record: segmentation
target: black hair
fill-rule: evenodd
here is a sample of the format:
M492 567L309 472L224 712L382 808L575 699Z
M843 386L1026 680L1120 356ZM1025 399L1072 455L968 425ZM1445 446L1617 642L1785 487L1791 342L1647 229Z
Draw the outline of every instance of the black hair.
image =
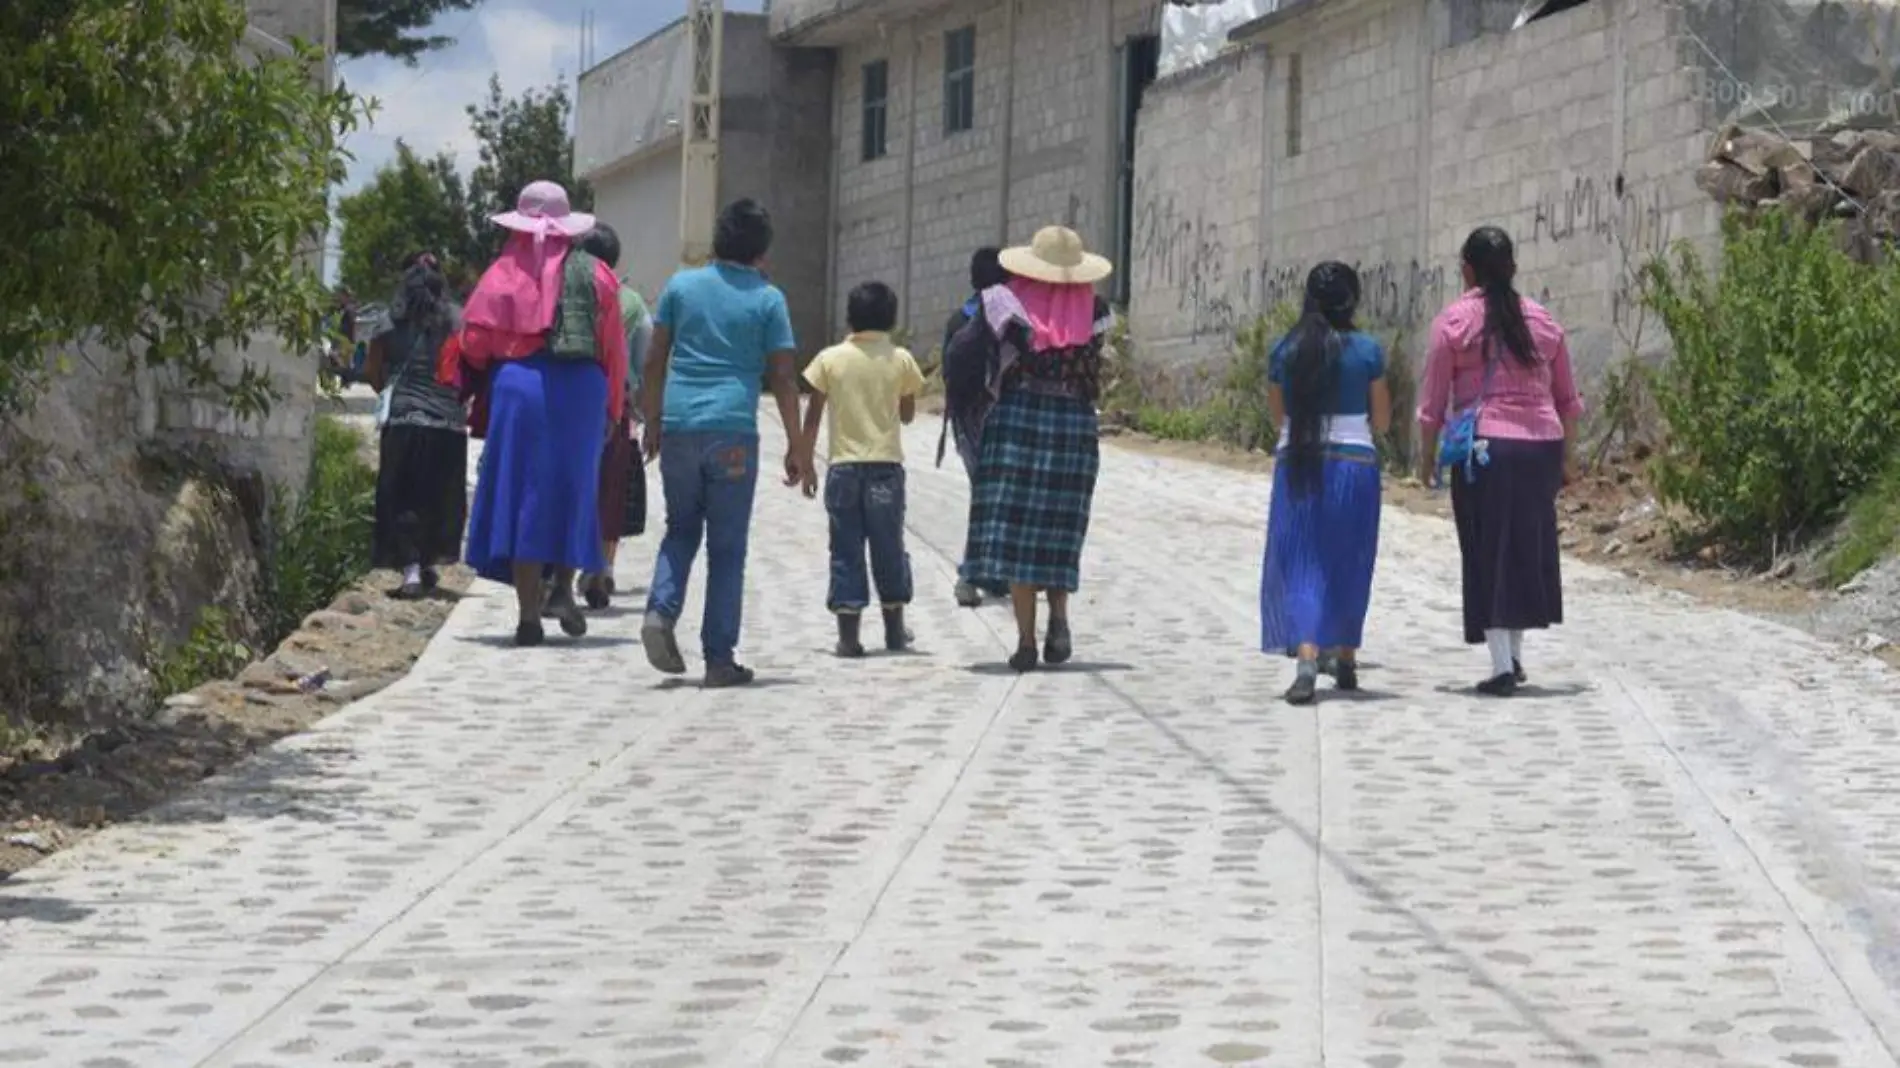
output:
M1485 308L1483 335L1485 360L1489 360L1496 347L1500 345L1523 365L1534 366L1538 360L1533 337L1523 312L1521 299L1514 286L1516 267L1513 242L1506 232L1496 226L1486 226L1473 231L1463 246L1461 258L1470 269L1476 286L1482 291Z
M426 335L448 331L452 319L447 296L447 281L434 256L428 253L415 253L406 260L403 275L390 304L391 320L408 325Z
M984 247L978 249L972 256L970 267L970 278L972 289L979 292L1007 282L1009 277L1007 270L1000 264L1000 249L993 247Z
M895 329L899 312L897 295L891 287L881 282L872 281L860 284L850 292L847 302L847 323L852 332L889 332Z
M747 198L733 202L721 211L716 221L713 244L715 258L749 267L758 264L770 249L774 234L769 212L757 201Z
M1341 334L1355 330L1354 318L1361 295L1360 280L1354 268L1334 260L1318 264L1307 277L1302 318L1288 335L1283 388L1288 424L1286 458L1290 485L1303 492L1317 488L1324 461L1326 425L1334 407L1340 379Z
M594 229L582 238L579 248L603 262L611 269L618 269L621 252L621 244L615 229L604 223L597 223Z

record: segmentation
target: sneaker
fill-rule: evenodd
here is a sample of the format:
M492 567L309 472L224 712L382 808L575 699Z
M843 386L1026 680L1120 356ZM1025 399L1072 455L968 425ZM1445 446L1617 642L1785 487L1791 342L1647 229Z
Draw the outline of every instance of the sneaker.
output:
M650 611L646 617L641 633L642 644L649 663L655 670L671 675L685 674L686 666L677 641L674 622Z
M983 602L983 593L970 583L964 582L958 582L955 588L955 598L960 607L973 608L980 607Z
M734 662L708 665L703 684L705 688L710 689L741 687L749 685L755 681L755 674L750 668L744 667Z
M862 657L865 651L860 640L861 616L855 613L841 613L836 616L838 634L837 655L843 658L851 659Z

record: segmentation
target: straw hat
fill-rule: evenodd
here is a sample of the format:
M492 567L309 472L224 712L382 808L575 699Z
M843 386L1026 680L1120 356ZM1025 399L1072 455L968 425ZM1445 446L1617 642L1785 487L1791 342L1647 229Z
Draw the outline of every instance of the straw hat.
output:
M1087 252L1080 236L1068 227L1050 226L1039 231L1029 246L1005 249L999 257L1002 266L1013 275L1053 284L1091 284L1110 276L1115 268L1106 257Z
M543 180L530 183L519 195L516 210L492 216L491 221L504 228L518 232L538 235L579 237L593 230L597 222L594 215L572 211L566 190L558 183Z

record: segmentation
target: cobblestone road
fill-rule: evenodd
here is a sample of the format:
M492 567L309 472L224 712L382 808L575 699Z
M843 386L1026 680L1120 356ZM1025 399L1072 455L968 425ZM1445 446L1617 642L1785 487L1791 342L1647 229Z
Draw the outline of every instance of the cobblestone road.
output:
M1363 696L1293 713L1276 702L1284 668L1251 652L1265 482L1243 475L1110 450L1076 616L1079 664L1020 680L996 668L1010 646L1007 609L957 610L948 596L965 497L958 473L912 465L919 654L843 664L828 657L822 510L775 485L760 489L746 646L764 684L743 694L664 685L640 660L632 609L599 620L585 642L514 652L509 596L492 586L460 607L412 676L135 826L120 827L0 887L0 1063L90 1068L813 1066L1315 1066L1700 1065L1893 1066L1900 1037L1900 678L1781 629L1572 569L1572 626L1529 647L1536 690L1508 705L1467 697L1482 660L1457 644L1455 554L1445 525L1389 514ZM651 564L652 537L629 546L620 581L637 586ZM932 454L935 426L918 427L912 456Z

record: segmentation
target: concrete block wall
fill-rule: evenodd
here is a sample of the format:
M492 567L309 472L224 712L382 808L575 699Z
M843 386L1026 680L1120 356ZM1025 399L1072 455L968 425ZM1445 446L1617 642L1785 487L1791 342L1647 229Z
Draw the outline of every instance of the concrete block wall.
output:
M682 164L677 148L646 156L591 179L597 217L614 228L622 242L621 272L651 305L679 264L679 212L681 196Z
M934 348L944 319L967 294L969 253L982 245L1026 242L1040 225L1071 224L1096 248L1109 248L1113 225L1113 49L1130 35L1153 30L1160 0L963 0L856 33L837 47L835 167L837 187L831 306L835 327L842 330L844 298L854 284L874 277L898 288L919 348ZM943 122L944 34L964 26L976 28L975 125L970 131L947 134ZM862 159L863 68L878 59L889 62L886 156L869 162Z
M1488 223L1504 226L1520 242L1521 288L1548 303L1571 332L1573 353L1588 380L1630 348L1655 351L1659 330L1646 323L1640 337L1629 282L1639 264L1677 239L1709 242L1719 229L1719 213L1693 185L1708 133L1693 95L1694 67L1674 29L1679 12L1639 0L1597 0L1508 33L1489 33L1457 44L1456 14L1443 0L1333 0L1270 30L1261 57L1156 87L1143 109L1137 165L1143 184L1137 212L1168 204L1198 236L1192 250L1165 244L1173 264L1151 265L1152 242L1140 241L1130 327L1143 352L1184 375L1224 354L1230 326L1299 296L1305 273L1322 258L1358 264L1367 290L1362 318L1375 327L1423 327L1459 286L1457 251L1471 228ZM1302 151L1288 155L1288 65L1297 52L1303 74ZM1247 225L1250 194L1232 173L1234 158L1255 159L1264 178L1256 224ZM1210 146L1177 128L1192 115L1223 132ZM1228 110L1265 116L1257 125L1227 120Z

